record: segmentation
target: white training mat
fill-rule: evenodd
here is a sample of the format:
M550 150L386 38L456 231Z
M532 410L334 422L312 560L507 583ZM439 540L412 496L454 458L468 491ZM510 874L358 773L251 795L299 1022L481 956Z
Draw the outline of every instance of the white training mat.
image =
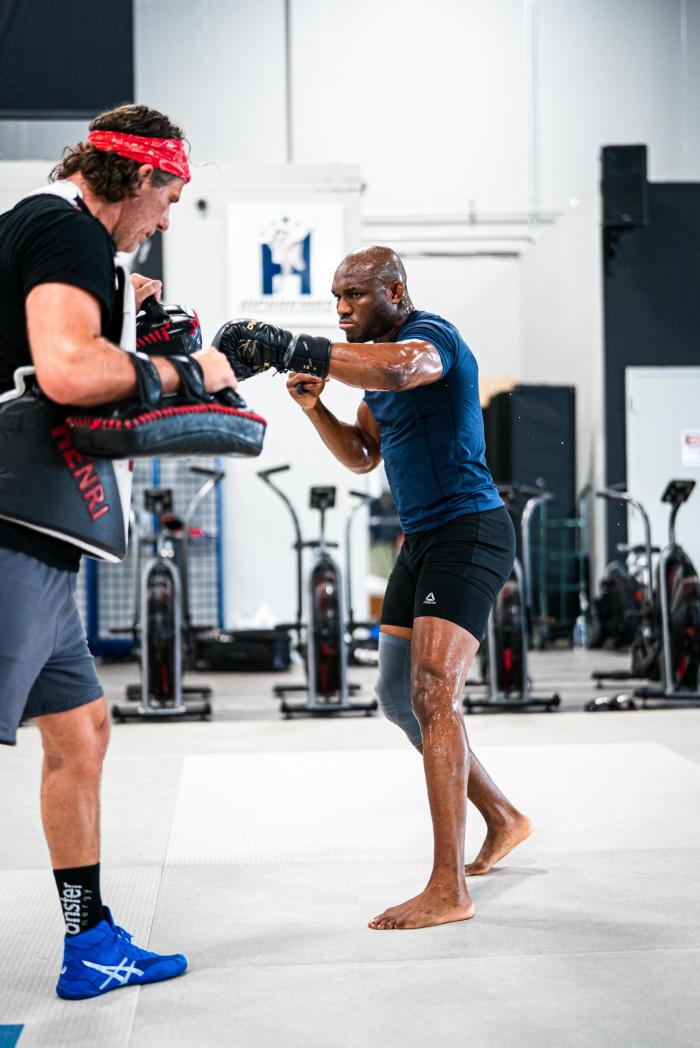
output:
M422 765L416 752L397 750L223 754L189 756L185 761L165 865L201 865L262 863L431 860L432 838ZM685 798L689 818L700 806L700 766L655 743L488 747L483 761L499 785L525 811L537 818L537 852L554 851L691 846L687 822L678 811L678 796ZM482 835L482 821L470 808L467 854L473 853ZM517 854L526 856L528 843Z

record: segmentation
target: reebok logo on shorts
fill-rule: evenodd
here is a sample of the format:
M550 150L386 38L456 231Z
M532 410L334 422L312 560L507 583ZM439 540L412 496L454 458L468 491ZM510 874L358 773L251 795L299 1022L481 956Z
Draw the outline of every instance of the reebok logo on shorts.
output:
M430 592L423 601L423 603L429 605L433 605L437 603L436 599L433 593L434 592Z

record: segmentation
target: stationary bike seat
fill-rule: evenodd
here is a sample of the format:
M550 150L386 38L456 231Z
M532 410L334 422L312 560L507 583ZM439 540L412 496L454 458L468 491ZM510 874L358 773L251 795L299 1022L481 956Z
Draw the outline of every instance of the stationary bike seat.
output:
M162 522L168 530L175 532L180 532L184 530L184 521L175 514L167 513L162 516Z

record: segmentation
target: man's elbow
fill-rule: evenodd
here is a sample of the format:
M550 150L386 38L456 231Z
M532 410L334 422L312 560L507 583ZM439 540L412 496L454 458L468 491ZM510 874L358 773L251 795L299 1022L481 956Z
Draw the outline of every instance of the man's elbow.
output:
M374 470L378 465L381 460L381 454L379 453L368 452L364 459L360 462L351 467L353 472L359 475L368 473Z
M415 366L410 362L403 361L399 364L391 365L385 371L385 380L384 385L387 391L392 392L401 392L406 390L415 384L414 378Z
M82 384L80 377L71 368L60 368L53 366L49 368L44 368L36 366L36 379L40 388L47 398L59 405L65 406L79 404Z

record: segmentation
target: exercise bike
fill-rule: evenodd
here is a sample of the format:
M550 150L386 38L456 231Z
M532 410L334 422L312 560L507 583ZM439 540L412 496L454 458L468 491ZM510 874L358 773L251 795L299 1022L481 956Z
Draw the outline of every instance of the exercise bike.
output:
M617 551L628 558L634 558L633 570L628 573L621 566L616 569L615 562L606 569L606 579L618 588L620 597L623 593L627 575L636 582L635 606L622 609L622 619L618 626L618 631L624 634L622 624L626 624L628 632L632 626L632 635L630 643L631 665L629 669L615 671L593 670L592 677L600 687L605 680L617 681L658 679L658 655L660 642L654 597L653 556L660 553L659 547L653 546L649 516L643 504L616 485L594 491L596 497L610 501L621 501L639 516L644 540L638 544L618 543Z
M467 692L463 700L464 710L469 713L478 708L509 710L541 708L549 713L561 704L561 695L535 696L528 670L529 620L533 593L530 527L534 512L553 496L539 488L513 483L497 486L511 515L515 517L515 502L522 497L526 498L520 522L522 540L523 566L516 556L511 575L499 593L489 616L486 637L479 648L479 663L482 676L475 686L486 686L485 697L474 697Z
M593 676L599 685L605 680L645 680L630 693L598 697L584 706L587 712L636 709L635 699L641 699L645 709L648 701L700 701L700 582L691 560L676 540L675 526L678 512L695 488L695 480L671 480L662 494L662 501L670 505L668 544L662 549L652 546L648 514L640 502L628 493L611 488L595 493L604 498L621 500L639 512L643 524L644 541L641 547L622 547L633 554L643 549L645 560L641 609L636 616L637 626L631 649L631 670L614 672L595 671ZM655 571L651 559L656 553L659 557Z
M122 723L130 719L157 719L173 717L197 717L205 721L211 714L211 687L183 685L184 667L195 662L196 632L191 621L189 602L187 548L191 524L198 506L223 478L223 471L191 466L191 472L207 477L190 503L183 518L173 515L172 488L151 488L144 491L144 509L155 517L155 553L139 572L139 539L135 539L135 608L132 629L135 644L140 650L140 683L126 686L127 701L139 703L136 707L112 706L111 712L115 721Z
M357 620L355 617L352 584L353 571L352 566L352 528L355 517L359 510L374 500L372 495L350 489L349 494L357 500L348 513L345 528L346 632L348 640L348 660L351 665L378 666L379 622Z
M600 585L600 595L593 601L590 610L591 632L590 649L627 649L632 645L635 635L634 616L641 610L644 588L641 582L642 569L636 554L631 567L619 559L607 564ZM641 547L631 547L625 544L618 544L619 552L631 555L631 551ZM601 678L606 674L601 670Z
M378 708L376 700L354 703L350 697L361 689L347 680L348 654L341 573L329 550L338 545L327 540L325 534L325 515L335 504L336 488L316 486L310 489L310 507L320 512L320 538L312 541L303 541L298 516L290 499L271 479L274 475L289 470L289 464L258 472L258 476L282 500L291 516L295 536L297 608L295 622L279 627L296 633L297 649L304 659L307 683L278 685L272 690L280 700L280 710L287 719L296 713L322 715L361 712L369 715ZM307 576L308 624L302 622L303 578L303 549L312 549L313 560ZM308 693L304 703L291 704L286 701L287 693Z

